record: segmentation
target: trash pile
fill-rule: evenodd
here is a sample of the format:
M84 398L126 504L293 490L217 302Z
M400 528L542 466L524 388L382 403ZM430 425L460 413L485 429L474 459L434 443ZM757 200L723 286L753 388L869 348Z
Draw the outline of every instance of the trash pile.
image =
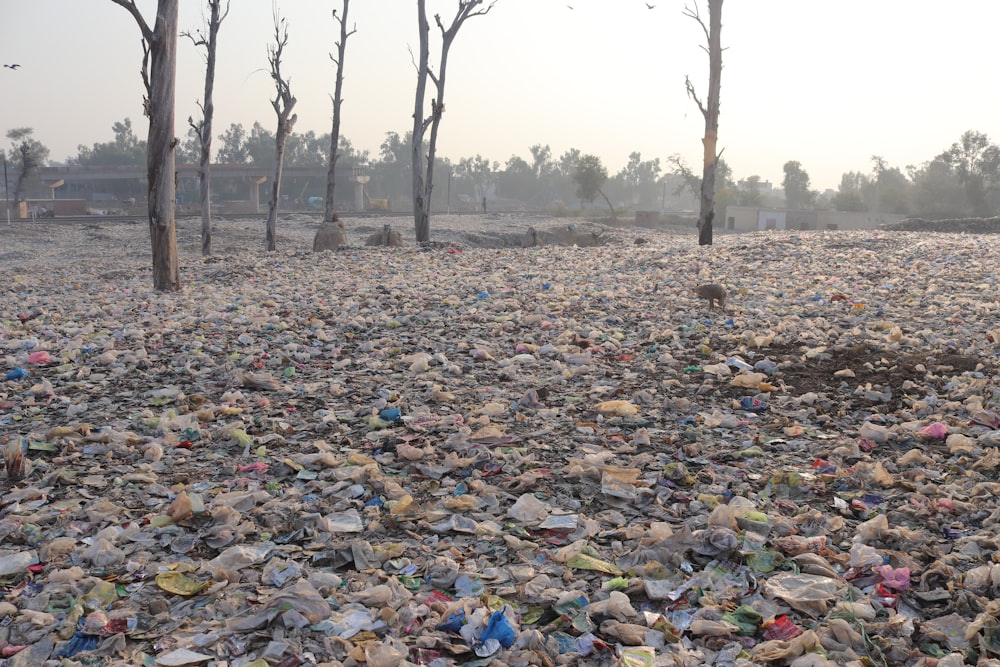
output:
M698 247L693 236L627 230L603 247L468 248L349 247L334 254L308 252L312 231L303 227L294 248L183 261L183 293L153 293L145 257L115 256L118 230L108 231L107 250L75 263L31 250L33 241L6 237L0 315L0 435L6 466L0 477L0 665L212 665L234 667L453 665L932 665L1000 664L1000 481L1000 293L991 246L983 236L888 232L768 233L719 237L713 247ZM693 289L704 281L724 285L726 310L712 309Z

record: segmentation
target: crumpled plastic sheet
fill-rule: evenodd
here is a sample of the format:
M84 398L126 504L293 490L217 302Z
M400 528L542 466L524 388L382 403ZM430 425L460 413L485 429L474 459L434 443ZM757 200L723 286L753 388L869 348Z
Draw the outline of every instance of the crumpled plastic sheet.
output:
M243 251L262 231L245 222L219 221L217 257L200 261L195 230L182 228L184 292L164 295L150 291L147 251L130 225L67 229L70 249L27 232L2 230L4 292L0 296L0 434L6 473L0 495L0 664L25 665L63 658L98 664L342 665L717 664L994 664L1000 657L1000 577L996 564L1000 450L1000 306L992 237L927 233L852 232L719 235L711 248L697 247L691 235L616 228L601 247L474 248L462 240L500 226L512 238L543 221L512 217L466 222L441 216L440 248L361 248L356 242L383 223L358 222L353 246L334 253L307 253L314 221L283 220L278 254ZM727 311L709 311L690 288L711 280L728 289Z

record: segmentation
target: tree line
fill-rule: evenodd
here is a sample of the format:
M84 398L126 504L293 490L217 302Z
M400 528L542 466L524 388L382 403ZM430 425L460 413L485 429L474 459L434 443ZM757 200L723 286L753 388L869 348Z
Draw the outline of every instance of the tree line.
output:
M716 206L738 205L902 214L932 219L1000 216L1000 148L982 132L970 131L922 165L892 166L882 156L872 155L870 168L845 171L836 190L823 192L813 189L807 169L797 159L785 162L780 190L771 188L758 174L736 179L724 158L718 164ZM481 209L484 196L488 206L515 206L557 214L576 212L595 203L608 211L601 190L616 210L696 210L702 180L676 155L668 158L666 168L659 158L644 159L640 151L630 152L626 166L610 176L597 157L589 156L574 147L555 157L548 145L530 145L527 156L513 154L502 164L478 154L456 159L438 158L441 180L433 192L436 211ZM410 205L411 161L409 132L388 131L376 155L355 148L350 139L341 135L339 155L343 165L367 165L371 180L366 189L369 198L387 200L403 211ZM49 163L50 150L27 127L7 130L9 145L5 153L10 171L10 196L15 202L27 193L47 194L37 177L37 168ZM136 136L130 118L112 123L112 140L79 146L76 154L65 159L66 165L104 167L142 166L146 160L146 141ZM274 132L256 121L248 131L242 124L232 124L217 136L215 163L270 166L276 157ZM330 135L310 131L289 134L284 161L291 167L323 167L327 163ZM195 129L191 128L176 148L178 164L198 164L201 149ZM323 195L323 183L293 187L297 199ZM115 192L123 198L143 195L138 182L129 191ZM223 198L245 197L243 189L219 192Z

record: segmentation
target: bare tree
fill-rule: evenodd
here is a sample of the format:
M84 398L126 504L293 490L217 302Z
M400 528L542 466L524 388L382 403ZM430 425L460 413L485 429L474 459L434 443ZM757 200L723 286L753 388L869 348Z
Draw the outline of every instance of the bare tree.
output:
M336 43L338 55L330 54L330 58L336 65L337 69L334 94L332 98L333 112L324 212L324 222L334 222L335 206L334 199L336 180L335 174L337 161L339 157L339 146L344 61L345 55L347 38L357 32L356 27L348 32L347 25L347 20L349 8L349 0L343 0L343 9L339 18L335 8L332 12L333 18L340 23L340 40Z
M705 134L703 140L703 149L704 161L698 227L700 245L711 245L713 240L713 229L715 201L716 169L721 152L717 152L721 73L722 66L721 29L721 15L723 0L708 0L709 10L709 26L706 26L700 14L696 2L693 9L685 7L684 14L696 20L704 32L708 45L703 47L709 55L710 71L707 107L699 98L689 77L685 81L688 95L695 101L705 120Z
M204 103L198 105L202 112L202 118L195 122L192 117L188 117L188 123L198 136L200 147L200 199L202 226L202 255L206 257L211 255L211 207L210 184L210 162L212 138L212 124L214 112L213 96L217 45L217 35L222 22L228 14L230 6L227 0L225 10L220 9L222 0L208 0L210 15L205 31L199 31L195 34L183 33L197 46L205 47L206 53L206 69L204 95Z
M291 113L297 101L290 91L290 79L283 78L280 68L283 51L288 41L288 32L286 20L280 17L275 9L274 18L275 44L268 47L268 59L271 70L271 75L276 87L276 97L271 101L277 117L275 168L266 227L266 250L271 251L276 250L276 225L285 147L287 138L292 132L298 116Z
M679 154L673 154L667 158L668 162L674 166L673 174L679 177L680 181L673 190L672 194L676 197L682 194L685 189L690 191L692 197L697 198L700 196L702 179L697 177Z
M436 75L429 69L429 23L426 16L425 0L418 0L419 52L417 65L418 77L413 118L412 150L413 201L416 242L421 243L430 242L430 211L434 164L438 129L444 109L445 76L450 47L462 25L468 18L487 14L496 5L496 0L483 7L484 0L459 0L456 14L449 27L445 28L438 13L433 17L442 34L442 46L439 69ZM431 102L431 115L425 119L424 100L428 77L435 84L436 96ZM424 165L424 135L429 127L430 134L427 144L426 161Z
M148 205L152 249L154 289L161 291L177 291L181 290L176 234L175 207L176 192L175 175L175 148L177 143L174 134L176 55L178 32L178 0L158 0L156 22L151 30L133 0L111 0L129 11L139 26L144 54L141 72L146 91L144 100L145 114L150 118L147 145Z

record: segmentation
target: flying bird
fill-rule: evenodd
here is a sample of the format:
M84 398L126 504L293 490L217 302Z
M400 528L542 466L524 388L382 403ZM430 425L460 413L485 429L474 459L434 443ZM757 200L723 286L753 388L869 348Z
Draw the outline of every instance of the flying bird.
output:
M646 3L646 7L651 10L651 9L655 8L655 5L652 5L648 3Z
M21 65L16 63L14 64L4 64L3 67L5 68L9 68L13 70L18 69Z

